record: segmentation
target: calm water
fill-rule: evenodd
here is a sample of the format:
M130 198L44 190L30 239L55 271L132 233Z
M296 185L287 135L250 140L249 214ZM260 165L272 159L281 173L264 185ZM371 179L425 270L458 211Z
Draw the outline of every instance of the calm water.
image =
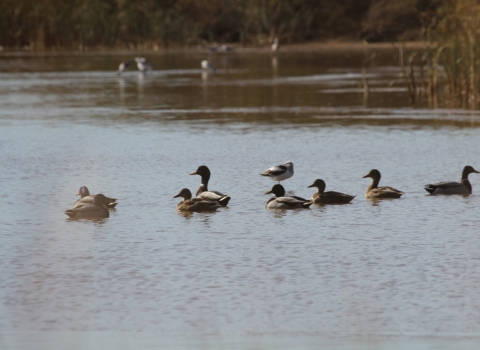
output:
M352 52L243 53L209 57L217 68L216 74L203 74L198 63L209 55L198 51L146 55L156 70L147 76L132 71L117 77L118 63L130 56L103 54L29 56L5 54L0 57L0 100L1 212L0 349L127 349L160 348L197 349L430 349L437 348L476 349L480 340L480 239L480 175L471 174L474 195L431 197L422 188L428 182L459 179L464 165L480 168L480 114L466 111L410 107L392 55L379 53L377 65L366 72L371 90L367 100L362 93L360 68L363 54ZM295 164L295 176L283 182L288 193L308 197L314 192L308 187L317 177L326 180L327 189L357 195L351 204L292 211L265 211L266 192L275 182L257 175L264 169L289 160ZM178 200L172 198L184 186L196 191L201 178L187 175L204 163L212 170L210 188L230 194L230 206L215 213L182 215L174 211ZM63 212L72 206L80 186L118 198L119 204L109 219L70 221ZM370 181L361 177L374 167L382 171L382 183L407 192L401 199L372 202L362 196Z

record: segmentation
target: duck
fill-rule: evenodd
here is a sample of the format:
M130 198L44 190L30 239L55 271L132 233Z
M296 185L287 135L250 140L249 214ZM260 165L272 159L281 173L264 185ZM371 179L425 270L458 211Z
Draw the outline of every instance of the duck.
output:
M103 194L98 194L93 197L92 204L85 205L72 209L65 210L65 214L72 218L109 218L109 212L105 206L106 198Z
M153 68L150 62L144 58L142 57L136 57L135 60L137 64L137 67L140 72L144 73L148 71L153 70Z
M441 182L433 184L428 184L424 187L426 191L433 195L440 194L453 194L468 195L472 193L472 186L467 178L470 173L480 173L480 172L475 170L472 166L468 165L464 167L462 172L461 181L459 182L452 181L448 182Z
M216 69L210 61L206 60L202 60L201 63L202 70L203 69L207 71L215 71Z
M353 196L333 191L324 192L326 187L324 180L320 179L316 179L312 184L306 188L317 187L317 193L316 191L310 200L315 204L344 204L348 203L356 197Z
M279 184L275 184L270 191L265 192L265 194L275 193L275 197L270 198L265 205L266 209L296 209L301 208L308 209L312 202L303 198L295 196L285 196L285 190L283 186Z
M271 50L273 51L277 51L280 47L279 41L278 37L275 37L271 46Z
M365 193L365 197L374 199L393 198L399 198L405 193L392 187L382 186L384 187L378 187L379 182L381 178L381 173L377 169L373 169L366 175L362 178L368 178L368 177L372 178L372 181Z
M78 193L75 195L80 196L80 199L79 199L74 203L73 208L79 208L86 205L91 205L93 204L93 200L95 195L90 195L88 188L85 186L81 186ZM117 199L112 198L108 197L105 197L105 206L109 209L114 209L117 204Z
M211 173L208 167L204 165L200 165L195 172L190 173L190 175L201 175L201 184L198 189L196 193L196 197L204 200L218 202L222 206L227 206L231 198L230 196L221 193L217 191L212 191L208 190L208 184L211 174Z
M130 68L132 61L127 61L120 63L119 68L117 72L117 75L119 75Z
M173 197L174 198L182 197L184 199L178 203L176 208L178 211L189 212L216 211L221 205L216 201L211 201L205 200L201 198L192 198L192 192L187 188L183 188L178 194Z
M273 181L277 181L279 185L281 183L280 182L289 178L293 176L294 172L293 162L287 161L285 164L281 165L273 166L269 168L260 174L262 176L268 177L272 179Z

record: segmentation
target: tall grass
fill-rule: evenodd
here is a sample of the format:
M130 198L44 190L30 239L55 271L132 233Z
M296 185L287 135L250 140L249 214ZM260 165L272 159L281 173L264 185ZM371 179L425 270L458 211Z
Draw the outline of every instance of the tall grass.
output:
M140 48L156 46L182 46L208 42L236 42L244 44L262 44L277 36L284 42L297 42L342 36L353 37L357 34L372 0L345 0L338 2L327 0L132 0L0 0L0 45L13 48L26 47L37 50L58 48L113 47L131 47Z
M433 21L426 27L425 32L426 39L432 44L425 57L427 62L429 85L428 90L430 98L435 99L437 94L438 66L441 65L446 78L445 93L448 103L452 106L467 108L478 108L480 85L480 2L476 0L457 0L445 3L439 10Z

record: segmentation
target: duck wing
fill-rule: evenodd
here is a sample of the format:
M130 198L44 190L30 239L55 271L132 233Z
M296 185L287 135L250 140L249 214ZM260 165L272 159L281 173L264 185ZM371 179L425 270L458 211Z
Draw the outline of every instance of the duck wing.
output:
M93 205L93 201L94 195L90 195L79 199L75 202L73 208L79 208L86 205ZM118 204L114 198L105 197L105 206L110 209L113 209Z
M450 193L454 194L459 193L469 193L468 188L463 184L458 182L452 181L447 181L445 182L441 182L433 184L428 184L424 187L426 191L432 194L435 192L447 194Z
M72 209L66 210L65 212L69 217L74 218L107 218L109 217L109 213L107 209L103 207L101 207L94 205L85 205L80 207Z
M226 206L231 198L230 196L226 195L223 194L217 191L205 191L200 193L197 197L207 201L210 201L217 202L223 206Z
M296 199L301 197L279 197L275 199L278 203L283 204L290 207L295 207L299 208L301 207L308 208L312 203L313 202L303 199Z

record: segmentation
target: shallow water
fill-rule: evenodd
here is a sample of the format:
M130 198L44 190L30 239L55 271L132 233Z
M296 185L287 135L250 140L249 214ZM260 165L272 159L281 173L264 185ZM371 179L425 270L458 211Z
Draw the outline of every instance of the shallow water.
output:
M399 74L386 54L383 65L366 70L373 90L365 101L360 85L359 55L348 53L244 53L210 57L218 71L207 75L199 69L199 61L209 56L199 52L176 52L148 56L156 70L144 76L132 71L117 77L114 71L123 56L101 54L44 56L10 55L0 56L0 154L2 159L0 228L2 235L0 298L0 344L13 349L52 348L74 339L79 347L108 349L160 347L197 348L323 348L359 349L370 348L420 349L450 344L473 350L480 336L480 243L478 239L480 175L472 174L473 196L429 196L422 187L428 182L460 179L462 167L468 164L480 169L480 116L474 112L409 107L401 82L388 86ZM308 210L270 211L263 209L273 182L257 175L267 168L289 160L295 164L295 175L282 183L290 194L308 197L314 192L308 187L316 177L326 180L327 188L357 196L350 205L314 207ZM196 191L201 178L187 175L204 163L213 171L209 188L230 194L230 206L215 213L183 215L174 211L178 200L172 198L184 186ZM119 199L118 209L107 219L70 221L63 212L76 201L75 195L81 185ZM361 177L374 167L382 171L382 183L407 192L401 199L370 202L362 196L370 181Z

